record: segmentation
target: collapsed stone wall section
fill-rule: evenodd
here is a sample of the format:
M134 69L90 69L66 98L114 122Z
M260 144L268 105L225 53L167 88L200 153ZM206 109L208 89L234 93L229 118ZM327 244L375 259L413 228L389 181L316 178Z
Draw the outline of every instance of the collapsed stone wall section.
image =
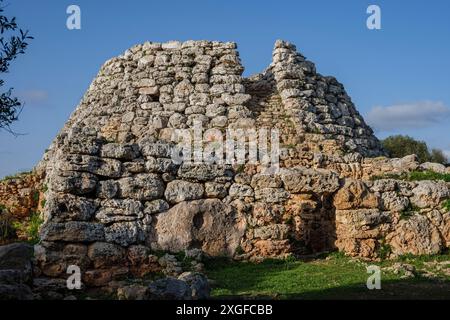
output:
M354 256L360 256L368 258L380 257L381 250L387 251L387 256L391 255L398 256L406 254L423 255L437 254L449 247L450 239L450 212L441 205L450 195L448 185L443 181L422 181L414 182L390 179L381 179L373 181L366 181L351 179L346 179L343 187L335 194L334 203L336 210L336 231L337 237L336 246L342 251Z

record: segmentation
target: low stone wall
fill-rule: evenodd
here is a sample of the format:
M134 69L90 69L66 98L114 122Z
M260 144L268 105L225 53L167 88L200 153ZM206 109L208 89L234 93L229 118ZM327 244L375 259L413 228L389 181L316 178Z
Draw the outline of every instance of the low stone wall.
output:
M28 217L33 212L37 212L42 206L42 197L44 189L43 182L43 175L33 172L29 173L19 174L13 177L9 177L1 181L0 182L0 205L7 211L15 217L20 218Z
M444 201L450 198L448 183L441 181L423 181L413 182L389 179L382 179L371 182L351 179L346 179L344 185L336 194L334 198L334 205L336 209L336 230L337 238L336 245L338 249L351 255L372 258L387 258L391 255L396 256L405 254L422 255L437 254L450 247L450 212L442 205Z

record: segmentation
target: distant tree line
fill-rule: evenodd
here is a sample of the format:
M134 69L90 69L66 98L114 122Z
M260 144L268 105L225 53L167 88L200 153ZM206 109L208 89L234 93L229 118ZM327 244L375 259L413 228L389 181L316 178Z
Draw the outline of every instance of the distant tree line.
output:
M411 154L415 154L418 156L420 163L428 162L432 162L444 164L448 164L448 159L444 154L442 150L435 148L430 150L427 145L424 141L419 141L409 136L405 135L395 135L387 138L382 141L383 146L390 156L394 158L400 158Z

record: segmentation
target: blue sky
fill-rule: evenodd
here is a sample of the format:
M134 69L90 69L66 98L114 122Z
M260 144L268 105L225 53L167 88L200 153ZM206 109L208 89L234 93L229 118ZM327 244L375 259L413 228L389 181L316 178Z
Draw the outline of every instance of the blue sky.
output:
M39 161L43 153L76 106L101 66L107 59L120 54L133 45L147 41L206 39L237 42L246 75L262 71L270 63L273 44L279 38L288 40L296 44L299 51L316 64L318 71L325 75L333 75L344 84L358 109L377 130L376 135L381 138L394 133L408 134L425 141L432 147L437 147L450 152L450 9L450 2L446 0L414 1L399 0L393 1L365 0L343 1L261 1L213 0L169 1L134 0L124 1L88 0L54 1L7 0L6 14L16 16L21 27L29 29L34 38L26 55L20 57L11 67L11 73L5 77L7 87L14 87L16 92L26 103L20 119L12 128L17 132L26 133L16 138L0 130L0 176L30 169ZM366 28L366 9L371 4L380 5L382 14L382 30L371 31ZM82 29L69 31L66 27L66 8L72 4L80 5L82 13Z

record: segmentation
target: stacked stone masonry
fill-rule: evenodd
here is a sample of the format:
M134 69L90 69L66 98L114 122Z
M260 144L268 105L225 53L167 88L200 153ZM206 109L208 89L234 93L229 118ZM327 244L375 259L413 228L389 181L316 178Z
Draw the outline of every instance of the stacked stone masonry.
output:
M0 181L0 205L6 212L6 210L15 217L20 218L28 217L31 213L38 212L41 208L43 197L44 186L42 184L43 176L35 173L25 173L12 177L8 177L2 181Z
M101 283L141 268L152 270L148 252L201 249L207 255L251 259L311 254L338 249L352 255L376 259L384 245L390 245L393 254L436 254L450 245L450 215L442 206L442 202L450 197L448 184L441 182L403 182L386 179L371 181L372 176L416 170L419 166L414 156L401 159L388 159L373 132L365 123L342 86L335 78L318 75L313 64L296 51L295 46L285 41L276 41L272 64L262 73L248 78L242 78L243 70L235 44L205 41L147 43L133 47L124 54L105 63L79 105L52 144L38 168L46 172L46 203L40 244L37 248L37 261L44 275L62 276L70 264L79 265L84 272L86 283ZM174 163L171 159L174 143L171 138L175 129L192 129L195 122L201 122L204 129L251 128L277 128L280 132L280 171L268 174L260 164L232 165ZM402 219L402 213L413 207L420 209L407 219Z

